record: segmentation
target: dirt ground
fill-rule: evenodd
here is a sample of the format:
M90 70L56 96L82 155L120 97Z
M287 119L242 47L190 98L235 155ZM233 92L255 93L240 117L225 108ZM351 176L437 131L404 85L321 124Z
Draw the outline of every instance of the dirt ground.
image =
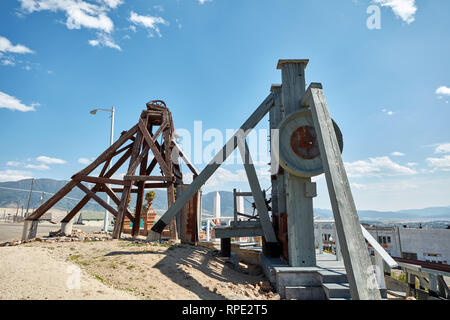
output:
M262 274L247 274L234 268L230 264L215 256L214 252L203 248L180 244L169 245L121 240L108 241L60 242L51 243L34 242L12 247L0 247L0 299L149 299L153 300L164 299L174 300L185 299L205 299L209 300L236 299L279 299L278 295L270 291L264 283L262 287L258 285L265 280ZM80 289L67 289L67 282L72 280L74 266L80 266L82 273Z

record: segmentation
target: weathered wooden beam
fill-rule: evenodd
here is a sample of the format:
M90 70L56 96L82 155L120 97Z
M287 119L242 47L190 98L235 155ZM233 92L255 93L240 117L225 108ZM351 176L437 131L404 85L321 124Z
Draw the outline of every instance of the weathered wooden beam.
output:
M80 176L77 177L78 180L87 182L96 183L119 185L130 185L130 181L119 180L117 179L113 179L102 177L81 176Z
M243 160L244 167L251 190L260 219L262 229L263 229L266 242L271 243L277 243L277 239L268 213L267 207L253 163L246 140L243 138L238 140L238 145L242 160Z
M308 88L309 102L316 132L322 161L324 166L326 179L334 217L342 252L351 294L353 300L380 300L381 296L380 291L376 288L370 287L368 279L372 277L376 278L368 253L350 186L345 169L334 128L328 109L323 90L314 85Z
M78 189L79 188L88 195L95 200L103 207L117 217L118 213L117 211L108 204L102 199L93 192L79 182L77 184Z
M131 181L162 181L173 182L173 177L167 176L144 176L146 175L138 176L130 176L126 175L128 176L124 176L124 180Z
M132 149L128 149L126 153L122 155L119 159L103 176L104 178L108 178L112 176L123 164L129 157L131 154ZM64 218L61 222L68 222L88 203L91 198L90 196L86 195ZM94 192L95 192L99 191L102 186L102 184L98 183L90 190ZM109 164L107 160L103 169L106 169Z
M126 210L128 206L129 200L130 191L132 187L133 182L132 180L130 186L124 186L123 192L121 196L121 201L118 209L118 213L114 227L113 234L113 239L120 239L121 234L122 232L124 216ZM136 139L133 147L130 159L129 169L128 170L127 175L134 175L134 170L132 170L132 165L138 157L141 147L143 136L141 125L143 125L145 130L148 134L147 128L143 122L141 118L139 121L139 127L141 130L137 131Z
M102 190L104 190L107 194L113 201L117 206L119 206L121 201L120 200L113 190L112 188L105 184L102 185ZM126 209L125 214L132 222L134 219L134 217L127 207Z
M172 175L157 147L146 127L141 118L138 125L140 129L141 134L142 133L145 140L149 146L158 162L159 165L163 171L164 175L168 176Z
M250 132L261 120L269 111L273 105L273 101L275 97L274 93L271 93L262 103L233 136L229 140L225 146L216 155L192 183L177 200L159 220L153 227L152 231L159 233L163 231L165 227L175 215L179 213L184 206L206 182L235 149L237 146L236 136L247 136Z
M84 169L77 173L73 176L71 177L73 178L80 175L88 175L100 165L100 164L109 159L113 156L114 152L136 133L138 129L138 125L136 125L128 131L121 135L119 139L104 152L94 161Z
M138 188L136 204L135 219L133 223L132 234L133 238L139 235L140 227L140 223L142 211L144 192L145 181L140 181L138 184ZM148 156L148 151L146 156L145 156L140 164L140 176L145 175L146 170L147 166Z
M76 180L72 180L69 182L54 195L37 209L37 210L27 217L25 220L36 220L38 219L44 214L60 200L66 195L76 186L78 182Z

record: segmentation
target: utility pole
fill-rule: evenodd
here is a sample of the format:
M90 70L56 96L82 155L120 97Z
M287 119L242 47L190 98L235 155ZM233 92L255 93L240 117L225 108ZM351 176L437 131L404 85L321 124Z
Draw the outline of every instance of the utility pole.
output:
M110 146L113 144L114 140L114 125L115 111L115 107L110 108L112 109L107 109L101 108L92 110L90 113L94 116L100 109L100 111L104 111L111 112L111 118L110 139ZM104 231L108 231L109 219L109 211L105 210L104 226L103 229ZM107 201L106 201L109 206L110 203L110 198L107 194ZM111 169L112 165L111 161L109 164L109 169Z
M27 208L25 215L25 219L28 215L28 214L30 203L32 193L34 182L34 178L32 178L31 183L31 185L28 199Z

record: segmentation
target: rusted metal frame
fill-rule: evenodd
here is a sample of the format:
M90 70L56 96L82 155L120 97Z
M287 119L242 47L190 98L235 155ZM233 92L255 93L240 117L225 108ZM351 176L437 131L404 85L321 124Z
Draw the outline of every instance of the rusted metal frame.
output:
M77 187L79 188L88 195L92 198L96 200L100 205L117 217L118 213L116 210L109 205L102 199L93 192L79 182L77 182Z
M88 175L94 170L102 163L106 161L111 158L115 151L121 146L129 139L138 131L138 125L136 125L128 131L123 134L119 139L104 152L93 162L84 169L72 176L72 178L83 175Z
M126 153L122 155L122 157L118 159L116 163L104 174L104 178L108 178L112 176L123 164L130 156L132 151L131 149L126 152ZM69 222L86 204L90 201L91 197L87 195L65 216L65 218L61 221L64 222ZM90 191L95 192L99 191L102 185L100 184L96 184ZM108 162L106 162L104 168L108 168L107 167Z
M142 120L143 119L140 119L138 125L141 133L142 133L145 140L150 147L162 170L165 176L169 176L171 175L170 171L161 154L157 148L156 145L147 129L144 124Z
M118 216L117 216L113 232L113 239L119 239L123 229L124 213L127 207L128 207L130 191L134 183L132 180L129 186L125 186L122 195L121 200L118 211ZM138 129L140 128L137 132L136 139L132 151L129 168L127 174L128 175L133 175L135 170L132 170L132 165L135 161L139 155L142 143L143 137L143 131L148 132L145 125L144 129L141 128L141 125L144 126L142 119L139 119Z

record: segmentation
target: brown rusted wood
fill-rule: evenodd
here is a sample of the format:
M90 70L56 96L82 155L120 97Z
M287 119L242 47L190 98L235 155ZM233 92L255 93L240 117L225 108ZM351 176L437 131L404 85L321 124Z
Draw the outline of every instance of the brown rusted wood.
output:
M79 176L78 175L77 179L82 181L94 183L100 183L118 185L130 185L130 181L127 181L115 179L111 179L103 177L80 176Z
M143 119L140 119L138 125L141 133L142 133L145 140L149 146L158 162L159 165L163 171L164 175L166 176L170 176L171 174L171 169L170 171L155 143L149 133L142 120Z
M138 188L136 204L135 220L134 221L132 231L132 236L135 236L134 237L139 235L140 228L140 224L143 202L145 181L140 181L138 184ZM147 154L142 161L140 165L140 176L145 175L147 165L148 157L148 152Z
M66 195L76 186L77 182L78 181L72 180L71 180L53 196L42 205L33 213L26 218L26 220L36 220L38 219L54 205Z
M123 228L124 213L127 207L128 207L130 191L132 187L133 181L131 181L131 185L125 186L121 197L121 201L119 206L118 213L114 227L113 234L113 239L119 239ZM135 161L139 155L139 153L141 148L141 144L143 136L142 129L137 131L136 139L132 149L132 152L130 160L129 169L127 175L133 175L135 171L131 170L132 169L132 165ZM141 118L139 121L139 127L144 124ZM148 133L146 127L144 127L145 131Z
M147 145L145 145L142 151L135 161L131 164L130 169L131 171L135 171L139 165L148 154L150 150L150 147Z
M77 184L78 189L79 188L88 195L92 198L96 200L100 205L117 217L118 213L116 210L109 205L102 199L93 192L79 182Z
M119 206L121 201L119 198L111 188L107 185L103 184L102 187L102 191L106 192L114 203L118 206ZM131 221L132 219L133 221L134 217L127 207L125 214Z
M173 182L173 177L163 176L147 176L141 175L143 176L124 176L124 180L129 181L162 181Z
M138 125L136 125L128 131L123 134L119 139L104 152L93 162L84 169L72 176L72 178L82 175L88 175L93 171L102 163L110 159L117 149L125 143L131 137L138 131Z

